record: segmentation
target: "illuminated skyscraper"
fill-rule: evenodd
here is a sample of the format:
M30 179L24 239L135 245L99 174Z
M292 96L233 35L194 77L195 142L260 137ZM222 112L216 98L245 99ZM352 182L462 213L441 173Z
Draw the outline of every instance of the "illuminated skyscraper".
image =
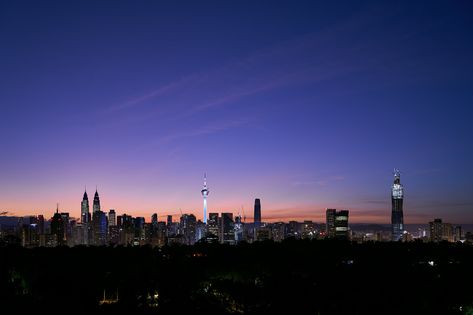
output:
M97 189L96 190L93 202L93 213L94 213L101 210L100 203L100 201Z
M348 225L349 211L347 210L341 210L336 212L335 221L335 237L338 239L345 240L349 239L349 230Z
M209 193L206 182L206 174L204 174L204 185L202 190L201 191L203 198L203 221L206 225L207 221L207 197Z
M399 241L402 237L404 229L403 220L403 187L400 182L400 171L396 169L394 171L394 182L392 188L392 241Z
M81 203L81 218L82 228L81 230L83 234L79 239L82 240L82 244L85 245L89 244L91 225L90 227L91 216L89 210L89 203L88 196L86 190L84 192L83 199Z
M189 245L193 245L195 243L196 235L196 217L192 214L183 214L180 219L180 230L181 230L184 237L184 240L185 244Z
M214 236L218 236L219 234L219 214L217 213L209 213L209 218L207 226L207 232L213 234Z
M326 236L329 238L333 238L336 236L335 221L336 209L327 209L326 212Z
M97 246L101 246L106 244L107 238L107 233L108 227L106 214L99 210L93 212L92 221L93 227L92 225L93 237L93 244Z
M109 213L108 214L108 225L111 226L116 226L117 224L116 217L116 213L114 209L110 209Z
M90 213L89 212L89 204L87 192L85 190L83 197L83 199L81 203L81 222L84 223L84 224L89 222Z
M349 237L348 219L349 215L349 210L342 210L338 211L335 209L326 209L326 234L328 238L334 238L343 240L347 240Z
M221 216L220 233L219 237L221 243L230 244L234 244L235 242L234 224L233 217L233 213L222 213Z

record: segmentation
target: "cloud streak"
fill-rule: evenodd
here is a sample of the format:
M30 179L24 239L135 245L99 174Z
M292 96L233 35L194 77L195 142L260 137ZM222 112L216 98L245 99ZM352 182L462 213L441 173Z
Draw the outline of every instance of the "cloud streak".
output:
M197 129L188 131L179 131L172 133L167 134L161 137L156 141L153 142L154 145L158 145L165 144L178 140L186 138L190 138L213 134L226 131L232 129L239 127L246 124L251 121L248 119L238 119L238 120L218 122L211 123L203 126Z
M141 96L136 97L122 104L110 107L111 111L119 112L132 109L136 106L143 106L148 105L152 108L166 106L176 109L175 115L192 116L208 110L226 106L248 97L254 95L296 84L312 83L328 80L358 71L363 71L383 64L383 60L372 59L368 61L360 62L356 56L364 51L369 50L373 43L349 39L364 27L356 19L346 24L338 25L331 28L284 41L259 50L242 59L228 63L221 67L201 73L194 73L175 81L169 83ZM334 35L346 34L343 47L338 47L341 42L335 40ZM387 48L384 53L378 55L389 56Z

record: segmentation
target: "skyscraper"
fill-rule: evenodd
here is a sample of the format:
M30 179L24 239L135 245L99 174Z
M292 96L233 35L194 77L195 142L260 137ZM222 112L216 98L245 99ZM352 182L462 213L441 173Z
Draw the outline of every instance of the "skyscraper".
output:
M260 226L261 224L261 206L260 199L256 198L258 199L255 199L254 210L254 224L255 228Z
M207 226L207 232L213 234L214 236L218 236L219 234L219 214L217 213L209 213L209 218Z
M153 226L153 227L157 227L158 221L158 217L157 213L153 213L151 217L151 222Z
M403 187L400 182L400 171L396 169L394 171L394 182L392 186L392 241L399 241L402 237L404 229L403 222Z
M349 210L342 210L338 211L335 209L326 209L326 232L328 238L334 238L344 240L348 239L348 224Z
M90 213L89 212L89 205L88 196L86 191L84 191L83 199L81 203L81 222L84 224L89 222Z
M234 244L235 242L234 224L233 219L233 213L222 213L221 215L220 236L219 234L220 242L223 243L230 244Z
M195 243L196 229L196 217L192 214L183 214L180 219L180 228L184 237L184 240L185 244L189 245L193 245Z
M100 201L97 189L96 188L95 196L94 194L93 207L93 211L94 213L101 210L100 203Z
M61 215L58 210L58 205L56 211L56 212L52 218L51 221L50 227L51 231L51 235L55 236L56 238L56 244L59 245L64 245L64 226L63 219Z
M349 211L347 210L341 210L336 212L335 219L335 234L336 232L335 238L345 240L349 239L348 219L349 215Z
M430 228L430 239L432 242L436 242L445 241L452 242L456 241L455 234L455 227L450 223L445 223L441 221L443 220L438 218L433 221L434 222L429 222ZM461 235L458 239L459 240L461 239Z
M91 227L90 225L91 217L89 210L89 203L88 196L86 190L84 192L83 199L81 203L81 215L82 231L83 235L78 239L82 240L82 244L85 245L89 244L90 235Z
M434 221L433 222L429 222L430 230L430 240L434 242L439 242L443 240L443 223L441 219L434 219Z
M92 222L93 226L92 225L93 237L93 244L97 246L105 245L107 240L107 233L108 227L106 214L100 210L96 211L94 210L92 218Z
M336 234L335 225L335 219L336 209L327 209L326 212L326 234L328 238L334 238Z
M204 174L204 183L203 188L201 191L203 198L203 221L206 225L207 221L207 197L209 193L206 182L206 174Z
M114 209L110 209L108 215L108 222L109 226L116 226L117 224L116 217L116 213Z

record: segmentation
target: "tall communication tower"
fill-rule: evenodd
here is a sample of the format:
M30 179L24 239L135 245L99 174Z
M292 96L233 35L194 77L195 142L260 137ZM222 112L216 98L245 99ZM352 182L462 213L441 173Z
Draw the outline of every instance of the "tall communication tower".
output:
M207 187L207 180L205 172L204 175L204 183L203 188L201 191L203 198L203 221L205 225L207 222L207 197L209 193L209 191Z

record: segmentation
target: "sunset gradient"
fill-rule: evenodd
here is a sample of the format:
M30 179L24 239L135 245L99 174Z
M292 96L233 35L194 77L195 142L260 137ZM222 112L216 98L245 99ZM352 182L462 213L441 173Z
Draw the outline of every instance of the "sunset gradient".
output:
M252 219L254 198L261 198L263 221L313 220L323 222L326 208L350 209L350 222L390 223L391 210L390 191L393 168L400 168L405 189L404 217L405 223L425 223L437 216L454 223L473 223L473 155L472 134L473 75L472 4L468 1L424 3L399 2L382 4L376 1L318 4L311 1L288 1L276 6L269 2L150 2L82 1L72 2L1 2L0 7L0 210L12 215L53 214L57 202L62 210L78 218L84 187L91 196L97 186L103 210L116 209L117 213L144 216L193 213L201 220L203 174L207 173L209 190L208 212L239 212Z

